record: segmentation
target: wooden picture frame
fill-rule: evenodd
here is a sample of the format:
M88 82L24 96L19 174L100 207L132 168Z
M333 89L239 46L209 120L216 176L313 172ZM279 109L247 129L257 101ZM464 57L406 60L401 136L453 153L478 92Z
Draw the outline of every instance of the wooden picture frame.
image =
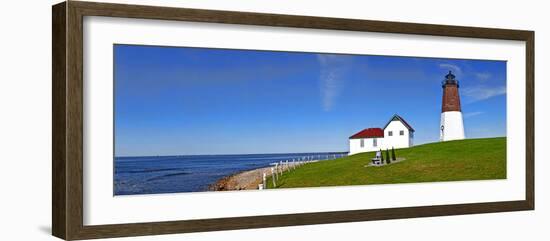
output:
M53 136L52 157L52 231L54 236L68 240L195 232L317 224L438 216L529 210L534 210L534 32L530 31L393 22L255 13L205 10L69 1L53 5L52 24L53 28L52 55L53 62L52 71ZM525 199L498 202L375 209L242 217L125 224L87 226L83 224L83 22L83 16L104 16L122 18L134 18L270 26L391 33L524 41L526 45L525 53L526 67L526 117Z

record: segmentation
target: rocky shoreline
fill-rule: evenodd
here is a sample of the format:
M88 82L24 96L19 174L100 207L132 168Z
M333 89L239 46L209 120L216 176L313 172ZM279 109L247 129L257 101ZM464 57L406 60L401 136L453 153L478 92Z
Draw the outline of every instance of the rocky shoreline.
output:
M228 176L222 178L217 181L209 186L209 191L222 191L245 190L258 190L259 184L263 183L263 174L265 173L267 178L272 176L271 167L264 167L261 168L245 171ZM293 162L281 163L277 168L278 171L283 173L291 169L297 168L301 165L312 162L316 162L317 160L312 161L302 162Z
M258 185L262 183L263 173L266 173L267 177L271 176L271 167L265 167L252 170L245 171L228 176L222 178L215 183L209 186L209 191L221 191L244 190L258 190Z

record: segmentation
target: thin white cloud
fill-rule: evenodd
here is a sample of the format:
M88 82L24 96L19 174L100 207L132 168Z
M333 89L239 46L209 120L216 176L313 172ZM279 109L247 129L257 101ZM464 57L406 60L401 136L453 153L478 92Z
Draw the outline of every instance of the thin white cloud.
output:
M464 118L468 118L480 115L484 113L485 112L479 111L475 111L477 112L469 112L464 114Z
M506 87L504 86L489 87L485 86L479 86L475 87L467 88L463 89L462 94L467 98L469 103L475 102L488 99L497 96L506 94Z
M344 78L343 77L347 72L353 59L352 60L353 56L322 54L318 54L317 59L321 67L320 76L320 91L322 102L322 107L324 111L331 111L335 104L336 99L340 95L343 85Z
M462 74L462 70L459 66L447 63L443 63L439 64L439 67L443 69L450 70L458 74Z
M481 81L485 81L491 78L492 77L491 73L487 72L483 72L481 73L475 73L476 78Z

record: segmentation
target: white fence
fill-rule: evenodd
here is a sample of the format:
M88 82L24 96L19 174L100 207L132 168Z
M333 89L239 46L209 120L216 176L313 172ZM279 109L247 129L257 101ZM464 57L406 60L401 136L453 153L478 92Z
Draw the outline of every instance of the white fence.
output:
M315 162L332 160L340 158L347 156L347 153L340 153L336 154L321 154L305 156L288 160L282 160L278 162L270 163L271 167L271 173L262 173L262 183L257 186L259 190L267 189L267 177L272 177L272 181L273 187L277 187L277 183L282 175L286 172L291 172L289 171L295 170L301 166L306 164Z

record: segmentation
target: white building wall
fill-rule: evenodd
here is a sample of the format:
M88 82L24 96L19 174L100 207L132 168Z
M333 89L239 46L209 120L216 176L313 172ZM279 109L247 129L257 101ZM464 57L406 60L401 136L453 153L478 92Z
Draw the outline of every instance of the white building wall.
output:
M412 146L412 137L409 135L411 134L407 127L400 121L395 120L390 122L390 123L384 130L385 138L385 144L383 148L389 149L394 148L406 148ZM403 131L403 135L400 135L400 131ZM389 135L390 131L393 132L391 136Z
M357 153L368 152L379 150L380 150L382 145L383 145L384 139L384 138L364 138L362 139L349 139L349 145L350 149L349 151L349 155L352 155ZM374 139L376 139L377 143L377 147L373 145ZM362 148L361 145L361 140L365 141L364 142L364 146Z
M361 139L349 139L349 155L365 152L369 152L376 151L382 149L382 150L394 148L407 148L412 146L414 137L412 133L408 129L402 122L397 120L391 122L384 130L384 138L377 138L377 146L373 146L373 138L363 138L365 146L361 147ZM392 136L388 136L390 131L392 131ZM400 135L400 131L403 131L403 135Z
M465 138L462 113L459 111L449 111L441 113L440 132L440 141L460 140Z

